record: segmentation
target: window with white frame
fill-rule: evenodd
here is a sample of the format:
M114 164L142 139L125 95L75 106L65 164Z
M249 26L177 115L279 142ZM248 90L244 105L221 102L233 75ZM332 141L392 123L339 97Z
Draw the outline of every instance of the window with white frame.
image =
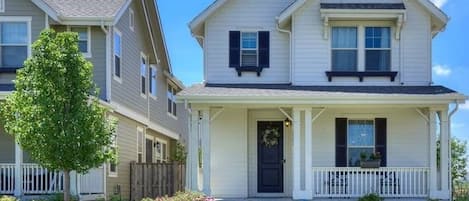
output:
M121 67L122 59L121 61L122 56L122 52L121 45L122 45L121 36L120 32L116 31L115 30L114 37L114 58L114 77L121 79Z
M137 161L138 163L142 163L144 159L144 145L145 137L143 128L139 127L137 127Z
M144 97L146 94L146 89L147 71L147 57L143 54L141 55L140 72L140 81L141 85L140 90L141 88L141 93Z
M168 150L167 143L168 142L157 139L155 141L155 161L158 163L164 162L168 162Z
M85 56L89 57L91 56L90 37L90 28L88 27L70 27L70 31L72 32L76 32L78 35L78 45L80 52L82 52Z
M156 97L157 95L157 70L155 66L150 66L150 73L149 86L149 90L150 94L152 97Z
M167 105L168 113L175 117L176 116L176 102L175 100L176 90L172 85L168 84L167 89Z
M134 20L135 21L134 19L135 17L133 9L130 8L129 11L129 26L130 30L134 31L134 25L135 27L134 22L135 24Z
M258 66L258 33L256 32L242 32L241 35L241 66Z
M109 174L107 174L111 177L116 177L118 174L117 165L119 165L115 162L110 162L109 165ZM117 142L118 138L117 133L114 133L112 136L112 140L111 149L114 149L115 152L117 149Z
M357 61L358 57L357 28L355 27L332 27L332 71L356 71L358 62Z
M365 71L389 71L391 64L391 44L390 27L365 27Z
M29 44L29 22L23 21L4 21L0 23L0 41L1 67L10 68L17 68L22 67L24 62L28 58Z
M347 143L347 158L348 162L347 163L349 167L360 167L360 155L365 152L368 157L375 152L375 134L374 129L375 129L373 120L348 120Z

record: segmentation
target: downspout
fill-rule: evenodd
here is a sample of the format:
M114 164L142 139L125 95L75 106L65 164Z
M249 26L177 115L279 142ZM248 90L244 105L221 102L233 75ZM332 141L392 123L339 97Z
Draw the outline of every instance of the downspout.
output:
M292 80L293 74L292 76L293 70L293 57L292 59L293 54L293 50L292 45L293 47L292 39L292 35L290 30L282 29L279 27L278 18L277 16L277 23L276 28L279 32L286 33L288 34L289 38L289 44L290 48L289 53L289 60L290 70L289 83L292 84Z
M112 72L111 65L111 53L110 55L111 49L111 40L110 25L108 30L107 28L106 30L103 19L102 21L101 19L101 28L104 33L105 33L106 37L106 57L105 61L106 69L106 100L107 102L111 102L111 76Z
M459 108L459 104L458 101L455 100L455 108L449 113L448 120L449 129L448 130L449 142L448 149L450 150L448 154L449 154L449 165L450 169L452 166L452 162L451 158L452 154L451 152L452 149L451 144L452 140L451 131L451 120L453 115L457 112ZM449 187L449 192L451 193L453 189L451 188L453 188L452 184L451 171L449 171L449 175L448 176L450 184ZM451 200L453 199L451 194Z

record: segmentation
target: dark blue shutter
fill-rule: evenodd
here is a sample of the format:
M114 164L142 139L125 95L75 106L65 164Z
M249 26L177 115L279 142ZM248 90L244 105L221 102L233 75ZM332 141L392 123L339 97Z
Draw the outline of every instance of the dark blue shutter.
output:
M377 153L378 151L381 155L381 165L382 167L386 167L387 163L387 155L386 151L387 137L387 119L385 118L376 118L375 121L375 136L376 134L375 141L375 148Z
M336 167L346 167L347 165L347 119L345 118L336 118L335 123L336 131L336 140L335 138L336 144L336 154L335 152L336 158Z
M268 31L260 31L258 34L259 42L258 40L259 46L259 50L258 48L259 53L258 64L259 62L259 67L267 68L270 64L270 38L269 34L270 35Z
M240 67L240 31L230 31L229 34L229 67Z

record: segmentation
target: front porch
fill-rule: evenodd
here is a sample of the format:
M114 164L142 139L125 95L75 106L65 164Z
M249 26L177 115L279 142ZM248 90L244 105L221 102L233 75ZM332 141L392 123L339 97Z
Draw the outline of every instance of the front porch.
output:
M262 105L258 104L238 105L234 104L200 105L193 104L189 142L188 170L187 183L190 189L202 191L217 198L246 200L268 198L283 198L315 200L330 199L355 199L366 194L375 193L388 200L397 199L424 200L428 198L450 199L449 148L449 126L447 105L313 105L290 106L280 105ZM364 168L356 167L357 153L354 148L360 151L382 152L384 163L378 168ZM267 148L261 143L262 123L272 125L281 124L281 139L279 145ZM371 124L371 129L361 131L357 134L352 125L355 120ZM369 135L365 131L371 134L371 148L363 144L352 142L352 135L359 138ZM437 164L436 144L437 138L443 142L441 148L441 163ZM338 126L338 118L346 121L345 126ZM199 156L191 153L198 153L199 148L202 152L200 164ZM291 125L285 126L285 119L290 120Z
M0 135L0 195L10 195L18 197L34 197L46 195L51 195L63 192L64 186L64 177L62 172L58 171L50 171L43 167L37 164L30 158L28 153L23 151L19 145L15 143L13 138L1 130ZM71 172L71 189L72 195L77 195L80 200L91 200L100 197L104 197L104 176L105 172L103 167L92 169L88 173L83 175Z

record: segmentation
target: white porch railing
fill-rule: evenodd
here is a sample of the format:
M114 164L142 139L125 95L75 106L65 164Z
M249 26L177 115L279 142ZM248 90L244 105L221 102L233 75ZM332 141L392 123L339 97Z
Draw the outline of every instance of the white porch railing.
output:
M24 194L46 194L55 193L63 191L63 173L56 171L49 171L45 168L44 168L37 164L22 164L23 186L23 190L22 188Z
M427 197L429 193L429 168L402 168L384 167L373 169L367 169L356 167L349 168L347 167L316 167L312 169L313 189L313 197L358 197L370 193L376 193L383 197Z
M0 194L12 194L14 193L15 183L14 185L15 179L15 164L0 164Z
M100 168L95 168L90 170L87 174L81 175L79 176L80 182L80 187L79 191L80 195L104 194L104 167L98 167Z

